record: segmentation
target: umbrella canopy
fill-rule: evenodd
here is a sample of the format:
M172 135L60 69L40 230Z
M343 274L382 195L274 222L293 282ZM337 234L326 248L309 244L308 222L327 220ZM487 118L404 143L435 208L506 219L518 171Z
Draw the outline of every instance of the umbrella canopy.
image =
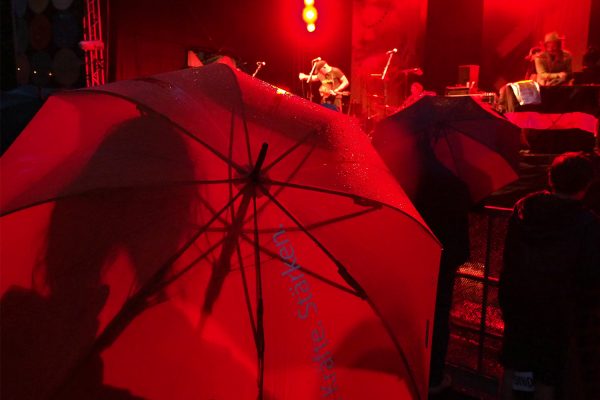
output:
M219 64L135 80L118 82L95 89L62 93L52 96L1 160L3 186L0 198L2 244L1 259L3 398L302 399L322 397L357 399L368 397L427 398L429 348L440 246L357 126L344 117Z
M516 126L496 113L485 104L470 97L448 97L426 96L417 102L382 121L374 136L373 143L405 189L409 192L416 190L415 171L420 169L424 156L423 151L433 150L437 160L458 177L468 186L473 202L477 202L496 190L517 179L519 140L520 131Z

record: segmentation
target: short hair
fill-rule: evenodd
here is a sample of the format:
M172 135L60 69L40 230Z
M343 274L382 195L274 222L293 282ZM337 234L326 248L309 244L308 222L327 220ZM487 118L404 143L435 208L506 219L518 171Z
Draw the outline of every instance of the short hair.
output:
M569 152L557 156L553 161L549 169L549 182L555 192L565 194L574 194L586 189L593 179L594 173L592 162L587 158L583 152Z
M317 62L315 68L315 72L319 72L327 62L325 60L321 60Z

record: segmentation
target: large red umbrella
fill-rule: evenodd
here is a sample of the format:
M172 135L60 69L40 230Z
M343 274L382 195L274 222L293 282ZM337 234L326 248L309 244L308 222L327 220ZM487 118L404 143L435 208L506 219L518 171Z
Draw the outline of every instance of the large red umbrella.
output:
M343 116L309 103L221 64L136 80L119 82L95 89L61 93L51 97L2 159L1 220L2 398L202 399L427 398L429 347L440 246L357 126Z
M405 189L410 193L411 187L417 184L416 176L425 156L423 150L426 146L434 153L437 160L466 184L470 192L472 201L476 203L488 195L518 178L519 128L495 112L486 104L467 96L459 97L426 96L417 102L382 121L374 136L373 143L388 165Z

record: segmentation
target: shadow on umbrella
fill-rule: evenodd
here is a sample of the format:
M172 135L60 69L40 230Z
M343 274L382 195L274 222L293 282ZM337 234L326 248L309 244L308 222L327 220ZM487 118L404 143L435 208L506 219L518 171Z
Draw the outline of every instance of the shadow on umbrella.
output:
M180 137L164 119L148 116L141 116L123 123L105 138L81 173L59 198L51 212L45 254L41 254L37 269L32 278L36 291L14 288L6 293L2 300L2 365L11 367L2 369L3 397L9 399L41 398L54 389L50 385L68 373L68 366L82 349L90 347L94 341L100 322L99 315L108 300L109 290L103 283L103 276L109 272L103 268L117 257L129 257L134 270L130 272L132 289L139 282L145 282L168 257L176 251L188 225L196 190L185 185L157 189L150 187L143 189L117 186L99 191L86 191L85 185L89 182L99 182L113 171L123 168L135 169L142 168L149 151L148 147L139 148L141 143L162 148L153 154L167 154L177 162L176 170L182 181L193 180L193 169L185 144ZM69 398L84 398L96 393L103 398L137 398L124 391L102 385L102 359L96 353L77 374L77 384L68 390ZM162 170L158 173L167 174L173 171Z

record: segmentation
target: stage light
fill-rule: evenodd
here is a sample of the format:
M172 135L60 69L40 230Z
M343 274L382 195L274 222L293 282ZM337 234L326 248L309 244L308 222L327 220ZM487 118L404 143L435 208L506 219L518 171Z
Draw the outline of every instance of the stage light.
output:
M316 8L313 6L306 6L303 11L303 19L306 24L314 24L318 18L318 14Z
M306 28L308 32L314 32L316 28L315 24L314 24L310 23L312 24L307 24Z
M304 0L305 7L306 6L313 6L314 4L314 0Z

